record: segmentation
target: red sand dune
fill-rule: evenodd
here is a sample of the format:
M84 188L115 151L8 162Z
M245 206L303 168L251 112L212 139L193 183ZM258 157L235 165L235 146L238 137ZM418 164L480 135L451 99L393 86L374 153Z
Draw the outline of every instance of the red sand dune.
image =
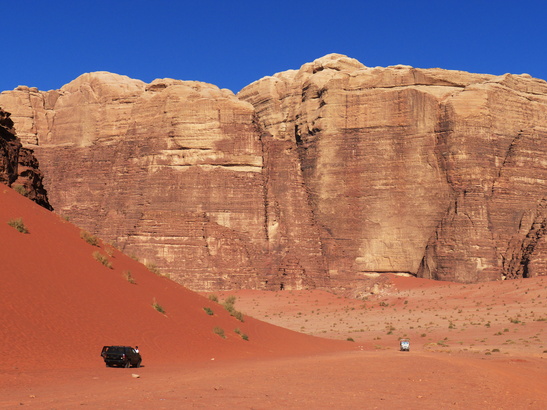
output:
M243 323L232 316L221 306L165 278L154 274L141 264L108 245L92 246L80 237L81 230L70 223L36 205L3 185L0 189L0 256L1 260L0 313L2 370L93 366L100 362L100 350L104 344L117 344L138 345L143 355L143 365L219 359L310 353L332 349L336 342L314 338L274 326L246 317ZM9 220L21 217L30 234L23 234L7 224ZM112 263L112 269L104 266L93 257L93 253L98 251ZM225 331L225 340L212 331L217 325ZM152 305L154 300L166 310L164 315L155 310ZM250 338L246 341L233 331L237 328ZM131 284L124 275L128 270L137 284ZM214 315L205 314L204 307L212 308Z
M393 288L366 301L347 299L321 291L277 292L239 291L236 309L273 323L269 324L245 315L244 323L231 316L223 307L152 272L108 245L92 246L80 238L80 229L40 207L6 187L0 186L0 409L26 405L36 408L170 408L337 408L420 409L463 408L544 409L547 402L547 368L544 347L547 302L544 278L467 286L406 278L393 278ZM99 353L104 344L140 345L144 367L139 369L105 368ZM411 352L397 352L397 341L402 331L411 333ZM6 223L20 217L30 233L24 235ZM104 266L92 256L97 250L107 257L113 269ZM225 329L226 340L212 332L215 326ZM154 300L166 310L165 316L151 307ZM246 341L233 331L237 328L250 338ZM394 334L386 334L386 324L393 324ZM136 283L130 283L124 275L129 270ZM203 307L213 309L214 316L207 315ZM493 347L500 347L502 352L491 354ZM507 320L518 315L519 324ZM502 343L510 336L515 344ZM449 320L454 322L455 329L448 329ZM344 341L350 335L356 343ZM279 326L311 334L305 335Z

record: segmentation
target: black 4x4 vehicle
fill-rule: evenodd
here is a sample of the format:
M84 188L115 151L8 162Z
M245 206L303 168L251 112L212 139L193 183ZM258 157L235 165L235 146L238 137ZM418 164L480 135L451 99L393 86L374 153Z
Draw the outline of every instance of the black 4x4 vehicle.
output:
M118 366L127 368L132 366L135 367L140 367L142 360L141 356L135 348L127 346L104 346L102 350L101 354L107 367Z

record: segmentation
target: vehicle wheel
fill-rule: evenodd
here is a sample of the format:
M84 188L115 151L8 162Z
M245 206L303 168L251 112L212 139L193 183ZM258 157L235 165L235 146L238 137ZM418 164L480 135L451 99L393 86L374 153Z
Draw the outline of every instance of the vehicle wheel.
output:
M141 360L140 360L136 363L135 367L138 368L139 368L141 364Z
M127 360L125 364L124 365L125 368L129 368L131 367L131 363L130 360Z

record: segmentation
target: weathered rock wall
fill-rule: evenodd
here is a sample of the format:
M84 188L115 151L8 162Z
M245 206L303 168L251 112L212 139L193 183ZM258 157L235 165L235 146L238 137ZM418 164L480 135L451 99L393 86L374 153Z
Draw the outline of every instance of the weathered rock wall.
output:
M547 259L546 218L547 186L546 139L547 121L547 83L524 75L497 76L403 66L369 68L346 56L330 55L293 70L266 77L244 88L238 95L204 83L165 79L147 83L104 72L85 74L58 90L43 92L27 87L0 93L0 105L9 108L23 142L34 149L44 171L52 205L77 224L113 243L195 290L240 288L294 289L310 287L351 287L372 273L405 272L429 278L470 282L546 274Z
M58 90L44 93L25 87L1 94L0 101L13 106L15 119L25 128L24 134L28 144L37 143L34 147L42 162L53 204L58 212L69 217L73 222L115 244L125 251L193 289L202 290L240 288L300 288L325 283L321 250L316 241L318 236L309 211L301 212L299 199L305 197L305 188L296 171L300 171L296 156L283 157L284 149L258 129L253 106L236 98L233 93L208 84L164 79L148 84L113 74L101 72L85 74ZM306 217L298 223L300 213Z
M43 186L42 177L38 162L31 149L23 148L21 143L15 132L13 126L13 122L10 117L10 113L3 111L0 107L0 182L13 187L30 199L47 209L52 210L52 208L48 201L47 192Z
M364 273L407 272L430 278L470 282L547 273L539 267L545 266L544 216L541 205L547 196L544 129L547 122L547 83L524 75L491 76L435 69L422 70L406 66L370 68L344 56L330 55L303 66L300 70L281 73L260 80L243 89L237 97L254 104L262 126L276 138L294 142L299 152L304 181L309 191L316 223L331 235L322 239L344 244L345 262L352 261L351 271ZM332 273L339 272L335 262L339 249L326 254Z
M17 174L18 154L21 147L21 143L17 138L13 129L13 122L10 118L10 114L0 109L0 182L9 185L17 179Z

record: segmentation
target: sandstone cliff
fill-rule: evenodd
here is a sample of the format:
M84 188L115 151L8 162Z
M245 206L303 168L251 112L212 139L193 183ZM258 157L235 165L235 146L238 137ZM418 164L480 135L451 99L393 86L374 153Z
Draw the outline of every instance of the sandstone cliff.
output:
M468 282L545 274L545 202L547 195L547 143L547 83L526 75L491 76L435 69L426 70L403 66L368 68L357 61L340 55L330 55L303 66L300 70L281 73L260 80L243 89L237 96L255 105L262 127L277 138L294 142L298 150L305 183L309 190L316 221L336 240L342 243L355 272L409 272L423 277Z
M48 201L47 193L43 185L41 173L38 162L31 149L23 148L21 142L16 136L10 114L0 109L0 182L16 189L22 194L47 209L52 211L52 208Z
M54 208L81 226L111 242L195 290L205 290L250 287L260 288L351 287L371 273L404 272L430 278L471 282L546 274L547 256L546 230L547 174L546 153L547 83L524 75L491 76L436 69L416 69L406 66L371 68L343 55L329 55L293 70L266 77L244 88L238 95L205 83L164 79L148 83L105 72L85 74L58 90L43 92L26 87L0 93L0 105L10 110L23 143L36 151Z
M0 95L0 101L14 109L13 117L22 129L26 143L33 146L42 163L52 202L58 212L70 217L76 224L114 243L124 251L194 289L225 289L241 287L299 287L325 284L325 273L315 255L321 253L310 210L301 213L298 198L305 196L296 155L284 155L288 147L268 138L257 126L253 106L236 98L232 92L209 84L163 79L148 84L110 73L85 74L58 90L45 93L25 86Z

